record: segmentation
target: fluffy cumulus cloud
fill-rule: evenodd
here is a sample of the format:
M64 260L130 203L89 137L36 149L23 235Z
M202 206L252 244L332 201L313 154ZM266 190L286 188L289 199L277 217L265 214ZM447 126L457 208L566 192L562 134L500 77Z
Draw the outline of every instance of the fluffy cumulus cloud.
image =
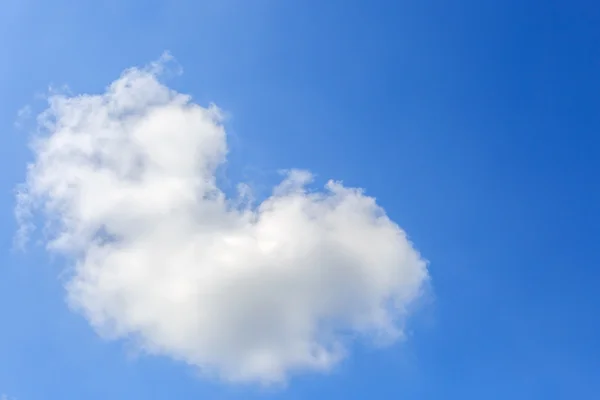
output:
M170 89L159 80L162 65L160 61L147 67L129 69L98 95L51 95L48 108L38 118L39 131L32 140L34 158L18 196L17 212L23 235L31 229L32 215L43 215L49 250L63 255L73 263L66 288L69 305L84 315L98 333L111 339L126 338L147 353L168 356L197 367L200 371L225 380L268 383L285 381L291 372L328 370L346 356L351 338L392 341L401 337L408 307L418 298L428 277L426 265L403 232L374 201L359 190L331 180L322 191L308 190L311 173L292 169L261 204L241 206L243 193L237 198L228 198L216 183L215 170L226 161L227 143L220 110L215 106L201 107L186 95Z

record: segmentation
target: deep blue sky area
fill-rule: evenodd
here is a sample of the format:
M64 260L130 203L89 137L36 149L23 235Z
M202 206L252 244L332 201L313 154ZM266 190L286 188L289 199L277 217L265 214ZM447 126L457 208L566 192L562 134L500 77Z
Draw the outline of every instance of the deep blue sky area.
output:
M557 1L523 0L403 1L379 0L277 1L273 0L75 1L5 0L0 9L0 262L0 392L19 400L122 399L467 399L600 399L600 5L592 0ZM60 261L45 254L34 242L24 254L10 250L16 226L13 215L15 186L25 178L26 163L31 160L26 133L15 128L18 111L26 105L39 112L45 104L38 98L51 85L68 85L73 93L99 93L125 69L156 60L165 51L172 53L184 74L167 78L169 86L193 96L203 106L212 101L227 112L230 153L225 173L231 182L245 181L266 192L278 178L276 171L283 168L307 168L316 174L318 186L331 178L365 189L407 233L430 265L431 293L409 320L407 340L383 350L358 343L349 358L330 373L295 376L284 390L219 384L195 377L192 369L162 357L136 356L128 344L100 340L82 317L70 311L64 301Z

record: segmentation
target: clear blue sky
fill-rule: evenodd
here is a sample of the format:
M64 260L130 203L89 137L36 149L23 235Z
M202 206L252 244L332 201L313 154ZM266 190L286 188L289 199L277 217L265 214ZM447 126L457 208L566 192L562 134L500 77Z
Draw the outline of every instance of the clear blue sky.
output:
M351 0L307 1L240 0L112 1L93 2L6 0L0 12L0 168L0 392L19 400L122 399L361 399L371 398L426 399L600 399L600 50L600 4L590 0L423 1ZM327 375L309 374L293 378L286 390L268 390L220 384L196 378L190 368L161 357L133 357L126 343L101 341L83 318L65 306L60 263L33 245L24 253L10 252L15 229L13 188L25 178L25 165L31 158L25 134L14 129L17 112L26 104L41 108L36 96L50 85L68 84L74 93L100 92L126 68L155 60L165 50L171 51L185 72L168 83L203 104L213 101L230 114L230 179L270 185L275 170L288 167L309 168L319 179L334 178L365 189L409 235L429 263L433 299L410 318L408 340L384 350L357 345L351 356Z

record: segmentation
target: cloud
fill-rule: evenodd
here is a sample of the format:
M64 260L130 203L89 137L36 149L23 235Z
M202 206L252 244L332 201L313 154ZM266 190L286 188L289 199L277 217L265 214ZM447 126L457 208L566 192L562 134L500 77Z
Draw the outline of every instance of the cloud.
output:
M17 117L14 125L17 129L21 129L24 127L24 123L31 118L32 110L29 105L23 107L17 111ZM2 400L1 396L0 400Z
M312 178L308 171L290 170L269 197L256 206L247 206L248 188L243 186L239 198L229 198L218 188L214 170L225 162L227 146L221 111L215 106L201 107L188 96L170 89L159 80L161 61L146 68L129 68L100 95L50 95L48 109L38 117L39 133L31 140L35 160L29 165L26 182L19 188L16 207L23 237L31 230L34 211L45 219L49 251L64 255L74 265L66 288L69 305L85 316L99 334L110 339L127 338L147 353L168 356L197 367L201 372L228 381L271 383L285 381L291 373L329 370L348 354L348 342L354 338L393 341L401 337L409 305L418 298L428 277L426 265L403 232L368 195L331 180L321 192L306 189Z

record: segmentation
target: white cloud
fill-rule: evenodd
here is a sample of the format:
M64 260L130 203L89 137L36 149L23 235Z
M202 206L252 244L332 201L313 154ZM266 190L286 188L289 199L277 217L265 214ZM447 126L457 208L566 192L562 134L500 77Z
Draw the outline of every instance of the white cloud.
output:
M228 199L216 185L215 168L225 162L227 146L219 108L194 105L190 97L173 91L158 80L160 62L143 69L128 69L100 95L51 95L48 108L39 118L40 133L33 141L35 160L29 167L27 181L19 190L17 209L24 233L28 231L31 211L41 210L49 226L48 249L65 255L75 264L67 288L69 304L84 315L99 334L111 338L130 338L145 352L173 357L227 381L282 382L294 371L327 371L346 355L348 336L392 340L402 337L407 308L421 293L428 276L426 265L401 230L369 196L332 180L321 193L306 190L312 174L292 169L270 197L255 207L240 207L241 199Z
M30 119L32 112L32 110L30 106L27 106L23 107L17 111L17 117L15 123L15 127L18 129L22 129L24 125L25 122ZM2 400L1 396L0 400Z

